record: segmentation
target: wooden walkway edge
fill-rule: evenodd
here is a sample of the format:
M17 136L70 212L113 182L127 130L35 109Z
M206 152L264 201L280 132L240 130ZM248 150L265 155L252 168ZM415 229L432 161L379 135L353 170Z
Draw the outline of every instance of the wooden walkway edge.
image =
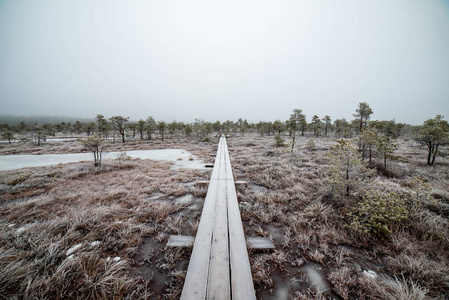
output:
M221 137L201 217L195 240L183 289L181 299L187 300L194 299L238 299L247 300L256 299L252 278L245 238L243 230L229 155L225 137Z

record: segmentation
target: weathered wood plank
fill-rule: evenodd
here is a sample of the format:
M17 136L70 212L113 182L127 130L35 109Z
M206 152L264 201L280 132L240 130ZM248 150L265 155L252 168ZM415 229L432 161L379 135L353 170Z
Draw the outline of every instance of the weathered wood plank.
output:
M251 271L243 228L240 215L234 182L229 180L227 186L228 208L229 229L230 257L231 279L231 286L233 299L245 300L256 299L255 294Z
M217 148L217 153L202 214L183 289L181 299L232 299L255 299L255 295L251 272L237 199L234 181L226 140L223 136Z
M215 224L214 224L212 244L211 253L207 299L231 299L230 288L229 248L228 237L228 221L227 212L226 185L226 181L219 181L219 192L217 197L216 206ZM223 159L219 162L223 164Z
M250 237L247 242L247 246L249 249L256 250L274 250L275 248L274 244L273 243L269 238L261 237Z
M241 220L236 191L228 149L226 143L224 143L224 149L227 154L226 160L227 180L228 217L229 227L230 258L231 280L232 299L246 299L244 300L256 299L255 294L251 271L243 228Z
M194 183L194 186L197 187L207 187L209 185L209 181L198 181Z
M181 297L183 299L206 299L206 295L209 271L210 256L214 221L215 209L216 207L215 202L218 192L217 180L211 180L206 197L194 244L189 264L189 272L187 273Z
M188 248L193 247L194 241L194 237L190 236L174 235L170 235L169 239L166 246L168 247L172 247L179 248L186 247Z

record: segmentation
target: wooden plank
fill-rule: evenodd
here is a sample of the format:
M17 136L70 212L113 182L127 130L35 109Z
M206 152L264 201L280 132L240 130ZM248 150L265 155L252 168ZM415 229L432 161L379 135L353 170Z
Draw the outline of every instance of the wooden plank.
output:
M245 300L256 299L254 287L252 279L251 269L249 261L245 238L238 205L237 197L232 170L231 164L229 156L227 156L226 164L227 178L232 179L227 181L227 188L228 210L230 254L231 283L232 297L234 299Z
M230 159L225 137L221 137L217 149L217 153L202 214L183 289L181 299L232 299L255 299L255 295L244 234L239 209Z
M191 300L198 299L206 299L206 295L209 271L210 254L211 248L215 210L215 202L218 191L218 180L211 180L209 186L195 240L183 289L181 299Z
M194 186L197 187L207 187L209 185L209 181L198 181L194 183Z
M215 162L216 167L213 168L209 185L202 213L195 240L183 289L181 299L191 300L196 299L206 299L209 274L210 259L213 233L213 228L215 221L215 217L216 201L218 197L219 185L219 156L217 152L217 156ZM221 147L221 142L218 147L218 151Z
M251 271L243 228L240 216L240 212L238 207L237 198L235 192L235 188L232 182L228 184L228 213L229 223L230 257L231 279L232 291L233 299L256 299L255 294ZM235 195L234 199L229 199Z
M252 249L253 250L274 250L275 248L274 244L273 243L269 238L261 237L252 237L248 239L247 244L248 248Z
M248 182L246 181L242 181L242 180L240 181L235 181L235 185L238 186L247 186L248 184Z
M208 289L207 294L207 299L231 299L230 288L229 248L228 237L228 226L226 190L226 182L222 181L219 181L219 191L216 203L217 208L216 209L215 222L214 226L210 262ZM220 165L224 163L223 158L220 163Z
M169 247L181 248L186 247L188 248L193 247L194 241L194 237L190 236L174 235L170 235L169 239L166 246Z

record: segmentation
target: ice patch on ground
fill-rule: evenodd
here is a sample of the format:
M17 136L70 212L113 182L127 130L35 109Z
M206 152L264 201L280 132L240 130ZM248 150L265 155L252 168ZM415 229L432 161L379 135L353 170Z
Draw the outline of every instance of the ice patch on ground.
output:
M311 262L301 268L304 273L308 276L310 286L311 286L317 290L322 292L326 291L330 289L330 285L329 283L322 272L322 266L316 263Z
M55 165L62 163L68 163L93 160L91 153L70 153L68 154L52 154L30 155L0 155L0 171L13 170L28 167L37 167ZM188 151L181 149L163 149L161 150L143 150L127 151L126 154L132 158L146 159L167 161L174 162L172 169L205 169L203 161ZM121 152L110 152L108 153L103 153L103 159L116 159Z

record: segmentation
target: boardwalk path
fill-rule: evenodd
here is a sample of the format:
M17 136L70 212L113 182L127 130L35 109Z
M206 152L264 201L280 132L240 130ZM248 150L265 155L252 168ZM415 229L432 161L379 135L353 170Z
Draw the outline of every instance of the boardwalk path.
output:
M221 137L201 217L182 293L181 299L237 299L248 300L255 299L255 294L242 224L238 204L234 180L225 137Z

